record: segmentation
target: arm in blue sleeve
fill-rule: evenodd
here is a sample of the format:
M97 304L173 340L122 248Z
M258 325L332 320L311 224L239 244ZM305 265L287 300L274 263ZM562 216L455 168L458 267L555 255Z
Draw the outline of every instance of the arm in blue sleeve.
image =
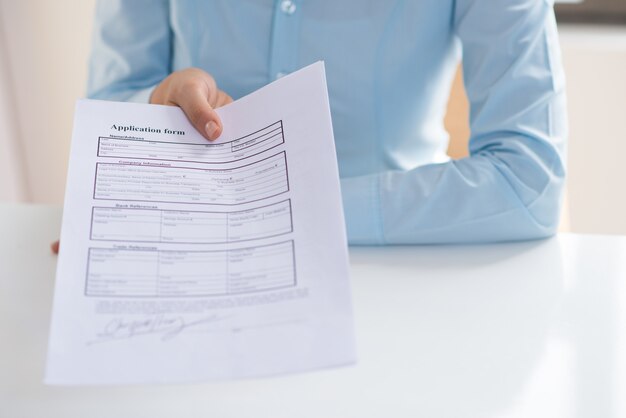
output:
M457 0L454 21L454 29L463 46L465 83L471 107L470 123L471 127L470 157L446 163L421 166L409 171L389 171L374 175L341 179L349 240L353 244L491 242L540 238L554 234L558 224L565 171L566 112L563 74L552 4L547 0Z
M154 87L170 74L171 46L171 36L169 22L169 8L167 0L98 0L96 8L87 93L89 98L122 101L148 102Z

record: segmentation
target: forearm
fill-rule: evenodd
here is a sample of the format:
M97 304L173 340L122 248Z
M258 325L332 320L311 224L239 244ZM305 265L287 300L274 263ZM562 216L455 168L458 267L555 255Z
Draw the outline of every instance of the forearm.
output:
M348 236L350 244L418 244L508 241L541 238L552 234L557 230L564 179L563 162L558 152L549 146L532 152L525 148L532 139L508 138L508 142L517 141L517 146L509 145L507 152L483 150L466 159L440 164L427 165L408 171L391 171L365 176L341 179Z

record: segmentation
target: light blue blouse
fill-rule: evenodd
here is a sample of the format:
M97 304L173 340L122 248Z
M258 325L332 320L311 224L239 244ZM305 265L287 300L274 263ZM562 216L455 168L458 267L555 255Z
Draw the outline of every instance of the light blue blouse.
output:
M90 98L147 102L152 89L172 71L192 66L201 68L214 76L219 86L236 100L281 76L319 60L325 60L349 241L354 244L482 242L539 238L553 234L557 228L565 171L566 111L563 73L552 3L545 0L296 0L102 0L97 5L88 90ZM461 55L471 111L470 157L452 162L445 155L448 139L443 123L451 82Z

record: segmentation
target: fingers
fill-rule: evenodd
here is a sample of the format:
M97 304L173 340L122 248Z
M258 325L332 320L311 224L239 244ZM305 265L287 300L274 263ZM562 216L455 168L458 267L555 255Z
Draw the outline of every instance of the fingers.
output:
M219 89L218 96L216 103L212 105L214 108L218 108L225 105L229 104L233 102L233 100L229 95L224 92L220 90Z
M60 244L60 240L59 242L58 240L52 243L51 242L50 248L53 254L58 254L59 252Z

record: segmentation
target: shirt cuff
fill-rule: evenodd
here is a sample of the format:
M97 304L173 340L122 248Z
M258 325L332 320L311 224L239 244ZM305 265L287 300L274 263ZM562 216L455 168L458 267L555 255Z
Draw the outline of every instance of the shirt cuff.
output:
M384 244L382 222L380 209L379 188L379 177L375 175L341 178L341 186L348 240L350 245L379 245Z

